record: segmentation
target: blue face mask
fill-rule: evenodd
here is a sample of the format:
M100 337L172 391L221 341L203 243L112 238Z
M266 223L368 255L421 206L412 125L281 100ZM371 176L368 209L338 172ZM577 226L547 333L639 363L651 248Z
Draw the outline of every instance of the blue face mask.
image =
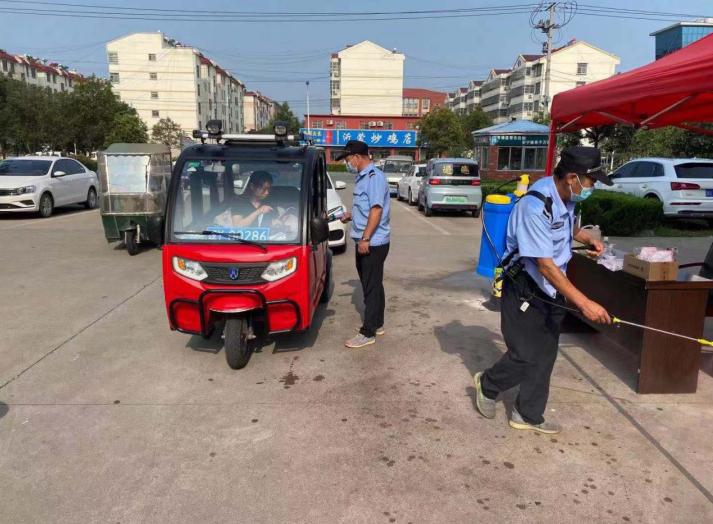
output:
M585 201L594 191L594 187L589 188L585 188L581 183L579 176L577 178L581 188L582 188L580 194L574 194L570 186L571 196L571 201L577 203Z
M358 169L354 167L347 161L346 162L345 161L347 173L348 172L352 174L358 174Z

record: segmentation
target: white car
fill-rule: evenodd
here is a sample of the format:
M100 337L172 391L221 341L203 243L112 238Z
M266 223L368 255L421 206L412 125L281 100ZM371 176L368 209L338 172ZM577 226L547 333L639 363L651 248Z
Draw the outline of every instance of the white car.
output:
M699 159L640 158L628 162L615 171L610 177L614 185L609 187L599 185L606 190L628 193L645 198L653 198L662 202L664 214L669 217L701 217L713 219L713 160Z
M393 155L386 158L382 169L387 179L391 196L397 196L397 184L410 170L413 163L412 157L407 156Z
M426 172L426 164L415 164L407 174L398 181L397 186L397 199L406 201L411 205L417 205L420 183Z
M347 187L345 182L340 181L334 182L328 173L327 180L327 202L330 232L328 246L336 253L342 253L346 250L347 244L348 224L343 223L332 215L343 213L347 211L337 191L343 190Z
M44 218L51 216L55 207L82 203L88 209L96 208L98 181L96 173L89 170L79 162L71 158L46 156L25 156L0 160L0 212L35 212Z

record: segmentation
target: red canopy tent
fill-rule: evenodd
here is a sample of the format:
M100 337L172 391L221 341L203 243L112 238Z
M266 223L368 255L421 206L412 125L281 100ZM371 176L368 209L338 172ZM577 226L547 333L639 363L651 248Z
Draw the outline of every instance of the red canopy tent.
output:
M557 94L553 99L551 110L551 122L546 173L551 174L558 133L574 131L604 125L621 124L644 128L655 128L671 125L708 134L713 134L711 130L696 127L695 123L713 121L713 35L709 35L680 50L649 64L622 74Z

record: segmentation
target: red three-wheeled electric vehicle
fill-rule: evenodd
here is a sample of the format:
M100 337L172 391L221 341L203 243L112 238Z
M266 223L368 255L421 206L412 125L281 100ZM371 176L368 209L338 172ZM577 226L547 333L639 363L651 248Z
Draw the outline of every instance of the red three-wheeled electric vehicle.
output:
M256 344L266 335L307 331L319 304L328 302L332 289L332 258L327 244L329 234L326 208L327 182L325 156L322 149L301 143L287 134L285 125L276 124L274 135L230 135L221 133L221 121L210 121L206 131L193 132L202 143L185 148L176 162L170 184L163 252L163 279L167 311L171 329L209 337L218 329L223 329L225 353L231 369L239 369L246 365Z

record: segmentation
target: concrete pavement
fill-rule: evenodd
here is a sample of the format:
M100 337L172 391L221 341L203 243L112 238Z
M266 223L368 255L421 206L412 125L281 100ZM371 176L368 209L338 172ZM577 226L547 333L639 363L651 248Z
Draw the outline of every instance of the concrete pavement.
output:
M713 378L702 373L696 395L642 396L634 394L632 363L619 349L592 334L565 334L553 377L548 416L564 424L565 432L553 438L510 430L505 416L515 392L506 394L495 421L484 420L474 411L472 373L493 363L504 350L497 312L489 310L486 281L473 277L481 221L466 216L437 216L428 220L407 205L393 201L394 240L387 264L387 334L368 350L347 351L342 344L359 324L360 293L353 263L353 248L335 258L335 296L306 335L281 337L254 356L246 369L236 372L228 369L218 343L168 331L160 279L160 252L152 249L133 258L105 243L97 212L72 212L47 221L0 218L3 335L0 350L0 522L472 522L486 520L498 522L700 522L713 520L713 444L709 436L713 414Z

